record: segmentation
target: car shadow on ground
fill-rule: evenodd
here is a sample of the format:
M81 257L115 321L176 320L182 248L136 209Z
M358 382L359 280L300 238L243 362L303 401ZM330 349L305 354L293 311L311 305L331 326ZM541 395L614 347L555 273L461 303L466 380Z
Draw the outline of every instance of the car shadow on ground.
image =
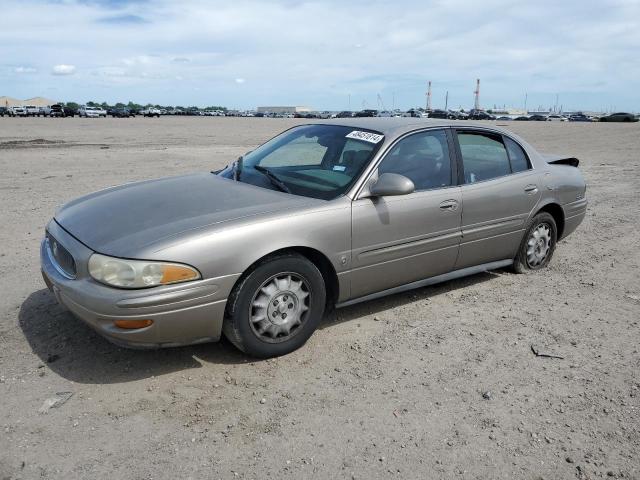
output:
M386 311L401 307L409 303L424 301L455 290L462 289L493 279L496 275L509 274L508 270L501 269L490 272L484 272L454 280L403 292L356 304L329 312L319 327L320 329L329 328L337 324L352 321L368 315L381 315ZM428 308L424 315L430 315Z
M90 384L107 384L128 382L194 368L201 368L205 363L228 364L241 364L259 361L240 352L223 337L219 343L153 350L135 350L118 347L106 340L60 305L46 288L33 293L22 303L19 313L19 324L32 350L48 368L62 377L77 383ZM323 329L368 315L377 314L413 302L419 301L492 279L493 274L483 273L469 277L394 295L331 311L319 327Z
M57 374L69 380L80 383L99 384L122 383L184 370L202 367L205 363L234 364L249 363L256 360L241 353L225 339L217 344L208 344L153 350L137 350L118 347L102 337L63 307L58 304L53 294L46 288L33 293L22 303L19 313L19 324L32 350L48 368Z

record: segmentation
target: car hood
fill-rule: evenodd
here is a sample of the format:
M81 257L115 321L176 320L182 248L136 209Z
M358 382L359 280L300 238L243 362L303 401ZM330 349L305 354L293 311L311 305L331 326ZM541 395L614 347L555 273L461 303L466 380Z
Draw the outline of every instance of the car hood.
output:
M77 199L65 205L56 212L55 221L81 242L93 250L108 255L133 258L144 247L170 237L174 237L189 231L206 227L212 227L227 222L269 213L282 212L320 202L313 199L288 194L222 178L209 173L165 178L123 185L96 192Z

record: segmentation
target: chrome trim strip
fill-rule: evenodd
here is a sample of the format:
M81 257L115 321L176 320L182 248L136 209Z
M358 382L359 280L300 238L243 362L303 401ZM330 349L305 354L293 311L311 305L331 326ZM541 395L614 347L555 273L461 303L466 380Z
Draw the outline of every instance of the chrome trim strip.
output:
M471 275L509 266L514 263L510 258L509 260L502 260L465 268L414 282L378 292L361 297L336 304L336 308L340 308L398 293L422 287L436 284Z

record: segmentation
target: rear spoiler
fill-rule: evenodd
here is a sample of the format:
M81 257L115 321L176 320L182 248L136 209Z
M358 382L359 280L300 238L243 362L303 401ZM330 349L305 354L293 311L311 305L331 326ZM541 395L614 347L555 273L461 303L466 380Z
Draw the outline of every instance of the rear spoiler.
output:
M545 154L543 156L547 164L562 165L566 165L576 167L579 165L579 161L577 158L564 155L557 155L553 154L549 155Z

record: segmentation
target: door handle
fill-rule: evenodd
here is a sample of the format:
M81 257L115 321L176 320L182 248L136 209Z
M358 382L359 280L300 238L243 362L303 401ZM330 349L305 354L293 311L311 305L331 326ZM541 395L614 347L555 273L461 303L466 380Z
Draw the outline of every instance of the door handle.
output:
M533 184L531 184L526 186L525 185L524 192L528 194L534 194L538 192L538 188L537 185Z
M446 200L442 202L439 204L439 208L443 210L454 211L458 210L458 201L451 199L450 200Z

